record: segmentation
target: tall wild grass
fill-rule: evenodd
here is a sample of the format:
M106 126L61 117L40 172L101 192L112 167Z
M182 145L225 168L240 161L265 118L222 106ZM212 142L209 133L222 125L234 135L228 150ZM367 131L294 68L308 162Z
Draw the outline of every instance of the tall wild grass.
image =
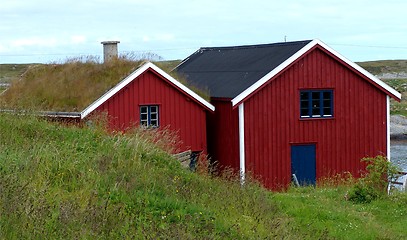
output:
M103 124L94 124L81 128L65 126L44 121L31 116L0 114L0 239L234 239L406 239L407 194L383 195L369 202L358 203L346 199L346 194L354 185L355 180L328 179L315 187L289 188L286 192L276 193L268 192L249 178L242 187L236 177L227 175L222 178L209 176L202 168L199 175L182 168L180 164L167 153L174 145L165 139L174 139L170 136L157 136L154 132L137 129L126 134L105 132Z
M0 239L21 239L100 238L110 239L121 238L132 239L146 238L150 239L165 238L197 239L218 238L240 239L255 238L264 238L275 235L290 236L290 232L285 228L280 228L287 220L278 216L276 207L271 200L269 193L256 184L250 184L242 188L237 181L225 181L203 174L199 175L186 170L163 149L164 143L157 145L148 132L136 130L131 134L107 134L103 129L96 126L86 128L68 127L50 123L27 116L0 115Z
M128 53L105 63L101 63L99 58L94 56L84 56L66 59L62 62L58 62L47 64L32 65L28 69L20 78L13 80L11 86L5 92L0 95L0 109L28 110L80 112L114 86L147 61L158 61L154 62L165 71L170 72L172 69L171 62L165 62L159 61L161 58L153 54L142 54ZM191 85L192 89L208 100L209 98L205 91L202 91ZM189 85L184 77L171 73L176 79L184 84Z

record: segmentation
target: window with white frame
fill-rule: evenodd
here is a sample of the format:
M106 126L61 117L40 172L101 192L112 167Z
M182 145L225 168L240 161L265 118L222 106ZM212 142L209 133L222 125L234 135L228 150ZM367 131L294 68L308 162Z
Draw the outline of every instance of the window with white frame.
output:
M159 125L159 107L156 105L148 105L144 106L140 106L140 125L147 127L158 127Z

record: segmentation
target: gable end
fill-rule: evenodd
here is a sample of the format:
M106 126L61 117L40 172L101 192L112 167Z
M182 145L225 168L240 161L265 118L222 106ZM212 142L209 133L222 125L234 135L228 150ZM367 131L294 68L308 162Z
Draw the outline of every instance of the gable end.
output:
M312 41L289 58L260 79L251 86L245 90L237 96L231 100L232 102L232 106L235 107L246 100L248 98L263 87L268 82L273 78L282 73L286 69L306 54L316 48L318 48L325 52L334 57L343 64L349 68L353 70L360 75L365 79L369 81L376 87L399 102L401 98L401 94L370 73L365 70L356 64L346 58L325 44L321 41L316 39Z
M166 81L193 100L206 109L213 112L216 108L211 104L198 95L181 83L176 80L168 74L162 70L152 63L148 62L141 67L136 70L103 95L98 99L81 112L81 120L87 116L105 102L112 97L118 92L142 74L150 69L156 74L158 74L162 79Z

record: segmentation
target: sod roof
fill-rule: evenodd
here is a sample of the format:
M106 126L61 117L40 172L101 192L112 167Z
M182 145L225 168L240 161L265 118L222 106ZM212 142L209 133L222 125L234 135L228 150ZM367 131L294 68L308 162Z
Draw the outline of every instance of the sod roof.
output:
M85 61L82 59L71 60L61 64L39 64L30 66L26 72L18 79L13 80L9 89L0 95L0 109L48 111L65 112L80 112L117 84L127 76L141 66L146 61L142 60L131 60L120 58L109 62L101 64L96 61L87 59ZM164 70L172 66L167 63L162 63L158 62L157 65Z

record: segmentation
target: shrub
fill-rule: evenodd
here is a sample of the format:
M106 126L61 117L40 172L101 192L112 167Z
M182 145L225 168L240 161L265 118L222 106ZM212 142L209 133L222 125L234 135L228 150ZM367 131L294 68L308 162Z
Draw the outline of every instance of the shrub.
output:
M385 195L388 183L388 179L392 179L398 170L386 157L382 156L377 156L373 158L364 158L361 160L368 164L366 168L367 172L364 176L357 181L347 194L347 199L354 202L359 203L368 203Z

